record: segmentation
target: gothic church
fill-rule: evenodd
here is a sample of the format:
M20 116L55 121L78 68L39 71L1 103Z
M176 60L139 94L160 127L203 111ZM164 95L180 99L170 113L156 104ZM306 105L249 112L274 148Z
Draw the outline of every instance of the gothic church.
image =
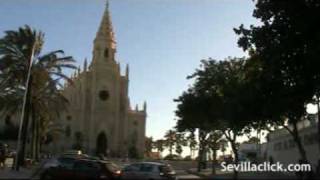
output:
M104 154L113 157L125 157L129 154L135 153L140 157L144 155L146 123L146 101L141 109L138 108L132 109L128 95L129 77L129 68L127 64L125 75L121 75L119 62L115 60L116 47L116 43L108 7L108 3L99 28L94 40L93 57L90 65L87 65L86 59L81 72L80 70L72 76L73 84L66 84L62 92L70 102L68 110L60 117L60 122L65 129L66 133L57 140L53 148L58 152L62 152L74 148L82 148L86 153L93 154Z

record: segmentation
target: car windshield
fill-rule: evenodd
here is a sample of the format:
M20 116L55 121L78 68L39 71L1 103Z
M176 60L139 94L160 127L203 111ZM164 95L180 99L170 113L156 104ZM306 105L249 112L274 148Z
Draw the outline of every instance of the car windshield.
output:
M59 165L60 166L68 169L72 169L75 161L75 159L71 158L60 158L58 159Z

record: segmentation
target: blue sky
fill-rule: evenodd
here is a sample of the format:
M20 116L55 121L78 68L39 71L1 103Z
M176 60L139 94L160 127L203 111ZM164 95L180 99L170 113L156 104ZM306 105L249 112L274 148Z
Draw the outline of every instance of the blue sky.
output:
M130 86L129 93L133 108L137 102L141 108L144 100L148 102L147 135L157 139L162 137L164 133L175 125L175 118L174 113L176 106L173 99L178 97L188 86L191 82L185 78L193 72L199 65L201 60L209 57L220 59L230 56L245 56L244 52L236 46L237 37L231 28L237 27L242 23L246 25L257 23L251 16L254 6L253 1L225 0L110 0L110 9L117 42L117 58L120 62L124 71L126 62L130 64ZM66 54L74 56L78 64L82 66L84 57L91 60L93 41L105 7L105 0L0 0L0 36L4 36L2 31L15 29L20 26L27 24L44 32L46 42L44 52L59 49L65 50Z

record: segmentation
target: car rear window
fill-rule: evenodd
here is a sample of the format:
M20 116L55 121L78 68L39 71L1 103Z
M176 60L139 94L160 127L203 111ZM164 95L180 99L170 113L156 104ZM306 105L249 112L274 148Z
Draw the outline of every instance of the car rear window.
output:
M75 169L81 171L97 171L99 170L99 166L96 163L83 161L78 161L75 165Z
M160 172L165 173L169 173L174 172L173 168L169 165L162 165L164 166L159 166L159 168Z
M143 172L152 172L153 168L153 166L148 164L144 164L142 165L140 170Z
M107 163L105 164L107 169L112 172L116 172L120 169L116 164L112 163Z
M124 169L124 171L140 171L140 164L133 164L126 166Z

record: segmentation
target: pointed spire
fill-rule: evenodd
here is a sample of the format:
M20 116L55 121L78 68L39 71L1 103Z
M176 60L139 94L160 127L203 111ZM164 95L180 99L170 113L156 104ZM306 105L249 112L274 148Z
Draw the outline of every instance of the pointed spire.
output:
M147 109L147 104L145 100L144 102L143 109L145 113Z
M126 74L125 74L128 80L129 76L129 64L126 64Z
M83 71L86 72L87 70L87 58L85 58L83 67Z
M106 7L108 10L109 6L109 0L106 0Z
M92 62L89 66L94 65L100 62L109 62L113 63L114 67L117 64L114 64L115 60L116 47L116 43L113 30L111 19L109 11L109 5L108 1L107 1L104 13L98 30L94 41L93 58Z
M113 29L111 19L109 11L109 1L107 0L106 2L106 6L101 23L100 24L99 30L98 30L96 39L107 39L109 48L114 49L116 48L116 44Z

